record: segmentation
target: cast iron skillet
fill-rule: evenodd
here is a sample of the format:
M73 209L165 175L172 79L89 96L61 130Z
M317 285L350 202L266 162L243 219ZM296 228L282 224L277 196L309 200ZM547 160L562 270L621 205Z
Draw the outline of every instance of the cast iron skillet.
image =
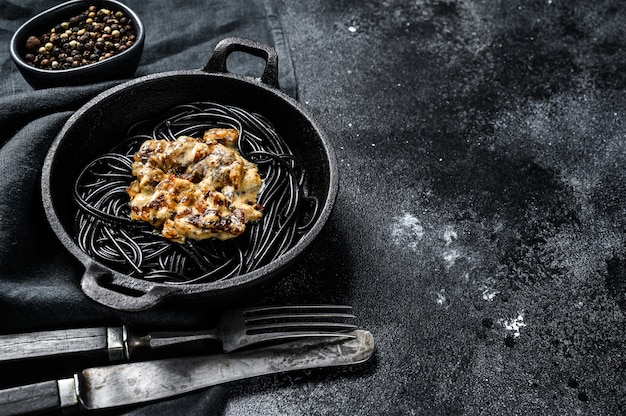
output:
M81 281L81 288L87 296L100 303L118 310L136 311L152 308L167 298L182 296L207 298L216 301L246 292L252 287L280 274L299 257L317 236L330 215L338 190L338 177L335 155L328 138L320 127L299 103L281 91L278 82L278 60L274 48L251 40L239 38L226 38L217 45L204 69L166 72L138 78L105 91L87 103L70 117L52 144L44 163L42 175L43 204L50 225L62 243L85 268ZM292 249L274 261L253 271L227 280L209 283L189 284L156 283L122 274L96 261L78 247L75 241L73 226L76 209L72 197L73 185L81 169L97 156L106 152L124 139L128 129L138 121L156 117L174 106L195 101L214 101L223 104L237 106L266 115L300 159L310 178L308 192L319 199L321 208L311 228ZM242 52L262 58L266 63L261 79L230 73L226 67L227 57L234 52Z

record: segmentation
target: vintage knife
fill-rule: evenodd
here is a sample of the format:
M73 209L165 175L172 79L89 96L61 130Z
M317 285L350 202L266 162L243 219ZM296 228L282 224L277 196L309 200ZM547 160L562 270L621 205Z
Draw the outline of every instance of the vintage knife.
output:
M369 331L358 330L350 332L355 338L343 339L308 339L237 353L156 360L90 368L75 374L73 378L66 378L0 390L0 415L15 415L54 409L73 410L95 410L153 401L175 396L216 385L252 377L296 370L349 365L366 362L373 354L375 343L372 335Z

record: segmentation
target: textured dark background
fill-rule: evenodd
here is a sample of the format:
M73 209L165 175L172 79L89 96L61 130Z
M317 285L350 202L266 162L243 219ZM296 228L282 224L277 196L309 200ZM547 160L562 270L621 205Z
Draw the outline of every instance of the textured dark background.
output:
M223 415L342 415L363 414L422 415L617 415L626 413L626 327L625 166L626 9L621 1L363 1L315 1L276 0L276 8L293 63L299 100L317 117L335 145L341 176L337 206L324 232L296 270L275 285L266 287L246 302L338 302L353 304L360 326L373 332L378 344L375 360L359 370L316 371L263 378L226 385ZM81 323L97 321L92 314L149 323L163 317L157 313L130 318L94 308L76 291L54 306ZM46 307L10 303L15 299L4 295L2 320L19 316L25 328L46 319ZM149 47L141 72L188 67L174 55ZM162 313L168 323L196 324L198 314L183 307ZM198 393L171 406L201 406L206 393Z
M625 317L626 307L625 229L626 175L625 107L626 101L626 10L620 1L340 1L304 2L281 0L279 9L294 63L301 101L315 113L333 138L340 163L341 193L327 231L293 284L295 295L304 300L311 293L324 300L346 301L354 304L363 326L373 331L378 341L377 361L370 371L347 378L274 380L250 396L247 383L230 402L229 413L334 414L615 415L626 413Z

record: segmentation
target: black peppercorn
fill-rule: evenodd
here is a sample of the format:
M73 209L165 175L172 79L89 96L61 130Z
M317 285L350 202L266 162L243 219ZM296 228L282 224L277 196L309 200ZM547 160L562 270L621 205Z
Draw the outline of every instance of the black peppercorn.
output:
M136 37L132 21L120 11L102 8L92 5L82 12L70 17L66 20L53 26L50 31L39 36L30 36L25 43L26 51L24 57L28 64L42 69L55 70L73 68L98 62L122 52L134 44Z
M29 50L36 50L40 47L41 43L41 42L38 38L34 36L31 36L27 39L26 44L26 48Z

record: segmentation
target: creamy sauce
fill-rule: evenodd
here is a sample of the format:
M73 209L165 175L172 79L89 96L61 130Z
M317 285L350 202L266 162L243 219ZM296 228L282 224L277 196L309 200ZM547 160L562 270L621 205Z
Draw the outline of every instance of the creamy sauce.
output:
M201 139L181 135L175 141L157 140L146 140L134 157L132 173L137 179L126 189L130 198L131 218L151 223L165 237L176 242L184 242L186 238L197 240L212 238L224 240L237 236L244 232L246 223L260 219L262 215L262 208L256 201L263 182L255 164L244 159L237 150L238 130L217 128L206 131Z

